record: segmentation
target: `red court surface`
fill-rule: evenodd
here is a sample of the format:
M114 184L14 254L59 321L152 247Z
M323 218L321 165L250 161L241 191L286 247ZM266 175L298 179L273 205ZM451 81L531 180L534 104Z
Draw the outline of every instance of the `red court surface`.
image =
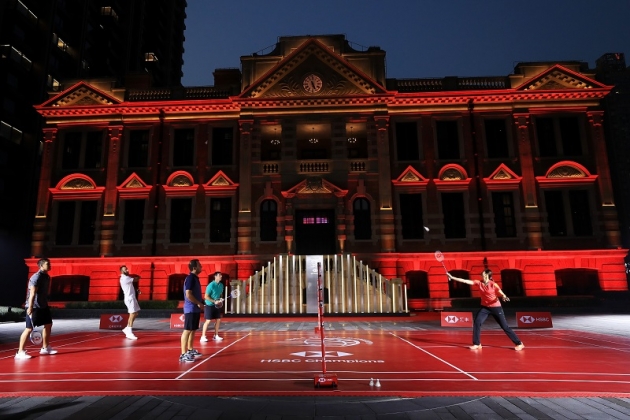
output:
M521 352L516 351L501 330L483 330L482 335L483 349L474 351L468 349L471 337L470 329L409 331L357 331L326 331L327 371L337 374L339 383L336 388L314 388L314 376L322 371L320 337L313 331L226 331L222 342L199 343L199 332L196 337L196 348L204 354L193 363L178 362L180 331L137 331L138 341L127 340L120 332L101 331L55 335L53 344L59 351L57 355L40 356L37 348L29 345L30 360L14 360L15 345L0 345L0 392L3 396L138 395L189 395L228 396L300 395L385 396L418 397L423 396L573 396L630 396L630 338L571 330L519 330L518 334L527 347ZM379 380L381 387L369 386L370 378Z

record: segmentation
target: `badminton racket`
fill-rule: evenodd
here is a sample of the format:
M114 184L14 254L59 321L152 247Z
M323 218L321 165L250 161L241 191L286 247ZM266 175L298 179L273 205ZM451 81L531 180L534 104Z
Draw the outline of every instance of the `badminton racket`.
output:
M445 270L448 276L448 271L443 261L444 261L444 256L441 251L437 250L436 250L434 254L436 260L441 263ZM449 279L450 282L450 276L448 279Z
M29 315L30 320L33 328L29 336L29 338L32 344L37 345L41 345L43 340L41 332L35 329L35 326L33 322L32 316Z
M240 291L239 289L235 289L231 291L231 293L226 298L226 299L233 298L238 298L240 295ZM215 306L218 308L224 307L223 306L225 299L221 298L218 302L215 303Z

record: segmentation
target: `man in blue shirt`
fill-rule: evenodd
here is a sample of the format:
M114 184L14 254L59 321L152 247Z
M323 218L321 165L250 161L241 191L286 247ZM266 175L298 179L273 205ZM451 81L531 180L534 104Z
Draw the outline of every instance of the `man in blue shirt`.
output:
M181 349L180 362L194 362L195 358L202 355L193 348L194 339L195 333L199 326L201 310L204 306L201 293L201 286L198 275L202 270L202 266L198 259L194 259L189 262L190 273L186 278L184 282L184 330L181 337Z
M224 339L218 335L222 313L220 309L216 307L215 303L218 303L221 299L223 293L224 287L221 282L222 278L222 272L218 271L213 274L214 279L207 286L204 297L206 306L204 311L205 319L202 330L202 336L200 340L202 342L207 342L206 333L211 320L215 320L213 341L220 341Z

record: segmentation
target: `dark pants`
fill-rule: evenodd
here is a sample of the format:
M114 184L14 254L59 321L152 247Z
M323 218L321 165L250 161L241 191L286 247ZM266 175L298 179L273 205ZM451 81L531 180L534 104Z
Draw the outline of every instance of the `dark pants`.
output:
M493 315L492 316L511 340L516 345L522 344L517 336L512 329L508 325L503 310L501 306L493 307L488 307L482 306L475 316L473 330L473 345L480 345L480 339L481 327L485 320L487 319L488 315Z

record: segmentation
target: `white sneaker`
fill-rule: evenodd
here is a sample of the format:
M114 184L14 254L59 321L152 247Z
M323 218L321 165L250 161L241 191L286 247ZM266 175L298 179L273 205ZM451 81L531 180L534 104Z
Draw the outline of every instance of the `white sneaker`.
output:
M130 334L131 332L132 334L131 328L127 327L126 327L122 329L122 332L126 335Z
M206 336L202 336L200 339L200 342L208 342L208 340Z
M52 355L57 353L57 350L53 349L51 346L47 346L49 347L43 348L40 350L40 354L45 355Z
M126 333L126 338L132 340L136 340L139 338L132 333L128 333L127 335Z
M15 356L15 359L19 360L23 360L30 359L32 356L26 353L28 352L24 351L18 351Z
M217 335L215 335L214 337L213 335L213 340L216 341L222 341L223 339L223 338Z

